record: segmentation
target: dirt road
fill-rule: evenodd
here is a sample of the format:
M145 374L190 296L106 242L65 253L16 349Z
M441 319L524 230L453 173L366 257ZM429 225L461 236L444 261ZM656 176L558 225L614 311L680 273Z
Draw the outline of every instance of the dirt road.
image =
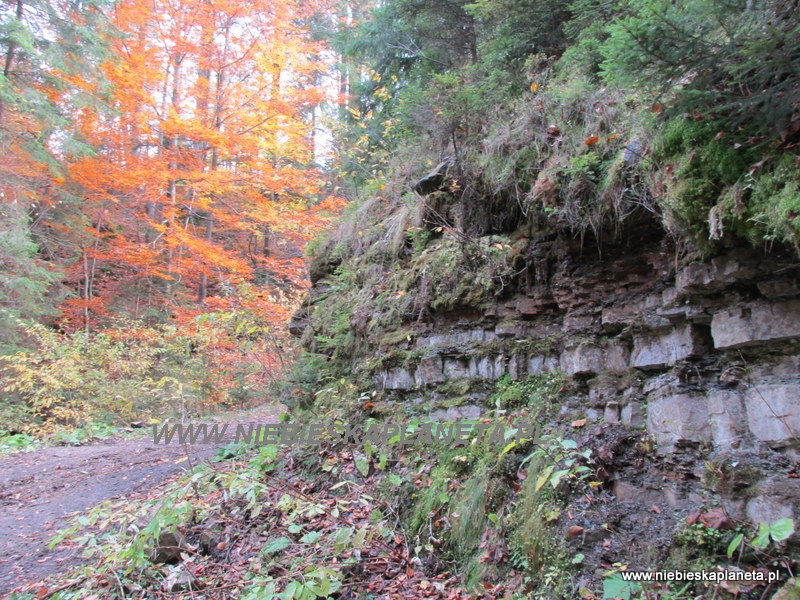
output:
M208 445L181 446L177 444L154 446L151 438L138 440L105 440L92 445L42 448L36 451L0 457L0 598L14 588L58 572L65 564L74 564L80 560L72 550L63 547L49 550L46 545L54 533L66 525L72 515L91 508L107 500L125 498L144 493L186 470L189 466L216 454L216 447ZM230 415L224 422L275 422L280 409L263 407L254 412Z

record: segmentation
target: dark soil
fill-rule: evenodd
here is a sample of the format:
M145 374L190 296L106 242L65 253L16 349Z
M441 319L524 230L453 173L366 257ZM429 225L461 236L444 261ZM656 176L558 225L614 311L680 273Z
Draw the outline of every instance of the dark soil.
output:
M41 579L80 562L80 556L65 545L48 550L48 540L61 528L66 526L71 517L108 500L132 497L145 494L200 462L215 455L217 448L212 445L155 445L151 437L137 440L102 440L90 445L53 447L0 457L0 598L17 587ZM227 422L275 422L279 408L265 406L244 416L240 413L223 419Z

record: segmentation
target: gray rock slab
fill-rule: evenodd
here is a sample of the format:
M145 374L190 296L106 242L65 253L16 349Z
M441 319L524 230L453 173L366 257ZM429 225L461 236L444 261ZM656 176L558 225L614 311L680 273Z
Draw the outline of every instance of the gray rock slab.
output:
M716 312L712 318L711 329L714 345L717 349L731 349L756 345L772 341L786 340L800 337L800 300L776 302L759 301Z

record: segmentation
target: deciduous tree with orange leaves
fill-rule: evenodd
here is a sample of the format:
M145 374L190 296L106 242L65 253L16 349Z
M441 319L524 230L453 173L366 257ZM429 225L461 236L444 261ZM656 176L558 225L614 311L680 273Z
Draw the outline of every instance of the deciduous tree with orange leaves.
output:
M202 304L229 296L241 281L256 281L284 292L302 284L304 271L299 247L314 231L311 209L323 198L321 176L315 166L311 113L325 98L316 82L327 67L320 59L321 46L311 41L302 23L313 8L308 3L259 1L245 5L225 0L158 0L154 2L124 0L116 5L111 19L123 35L111 41L114 57L102 66L113 91L113 113L80 111L75 115L82 137L98 151L69 163L69 176L86 200L81 256L71 272L79 295L68 303L74 326L85 326L108 311L135 316L166 309L177 315L191 298Z

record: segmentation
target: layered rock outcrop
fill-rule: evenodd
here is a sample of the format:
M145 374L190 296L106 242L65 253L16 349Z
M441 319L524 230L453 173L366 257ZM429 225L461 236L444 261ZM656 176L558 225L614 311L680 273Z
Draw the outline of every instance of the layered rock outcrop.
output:
M562 240L550 241L546 253L530 244L526 266L512 292L482 307L433 312L424 319L404 324L404 334L391 344L374 348L375 354L392 358L370 361L371 378L385 402L425 403L430 417L451 420L478 416L489 408L482 404L494 382L503 376L515 380L556 370L573 379L578 392L564 411L570 419L579 415L592 422L619 423L634 430L646 431L660 456L690 456L691 470L700 471L704 462L724 459L769 465L771 455L780 457L779 464L792 464L800 449L800 267L793 255L778 256L740 247L709 260L677 261L660 238L639 238L603 251ZM728 495L726 505L735 516L763 522L778 514L800 518L800 482L761 468L745 495ZM786 503L777 506L773 491L777 484ZM305 327L295 322L297 334Z

